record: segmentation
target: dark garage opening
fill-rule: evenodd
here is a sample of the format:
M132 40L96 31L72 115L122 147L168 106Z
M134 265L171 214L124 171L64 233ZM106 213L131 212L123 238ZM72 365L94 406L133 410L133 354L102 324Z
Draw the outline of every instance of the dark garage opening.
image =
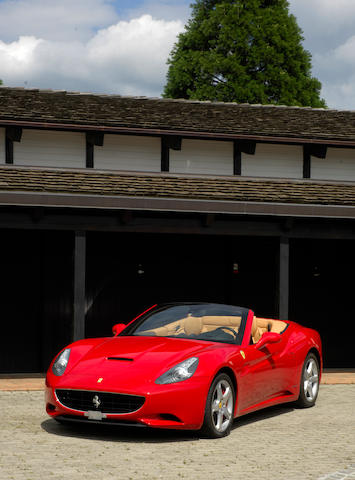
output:
M1 239L0 261L1 269L1 298L0 373L32 373L45 371L48 367L53 355L71 340L73 291L73 234L62 232L30 231L22 230L1 230Z
M250 307L260 316L278 318L278 302L279 238L180 234L100 233L87 233L86 301L87 305L85 337L110 336L114 323L126 323L152 304L172 301L198 301L221 302ZM1 293L2 305L0 346L1 352L0 373L31 373L44 372L53 356L73 338L73 273L74 232L11 230L1 230ZM348 332L355 313L351 275L354 269L353 241L337 240L302 240L290 240L290 319L318 330L323 339L325 367L354 368L352 339Z
M355 267L354 242L343 240L293 240L290 245L290 319L312 328L318 330L322 338L324 363L325 367L354 367L354 351L350 325L355 317L355 302L352 275Z
M89 233L87 247L87 301L86 336L109 336L114 323L125 323L153 304L174 301L202 301L226 303L252 307L261 316L275 316L277 311L275 296L278 280L278 239L243 237L228 237L200 235L154 234L105 234Z

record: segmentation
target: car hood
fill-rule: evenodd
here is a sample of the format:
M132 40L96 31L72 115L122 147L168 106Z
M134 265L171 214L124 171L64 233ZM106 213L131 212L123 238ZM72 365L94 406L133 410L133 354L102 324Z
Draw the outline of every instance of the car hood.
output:
M107 339L93 347L74 365L68 368L67 374L62 377L60 383L68 383L71 379L76 387L95 381L96 384L102 378L98 387L107 388L124 384L128 387L132 384L154 382L160 375L173 366L182 361L193 356L198 356L210 350L214 350L222 346L213 342L160 337L123 336Z

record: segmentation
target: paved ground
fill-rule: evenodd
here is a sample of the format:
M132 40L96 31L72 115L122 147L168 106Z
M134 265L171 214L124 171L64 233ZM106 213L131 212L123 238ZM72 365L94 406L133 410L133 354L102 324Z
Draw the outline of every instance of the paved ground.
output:
M92 426L70 428L62 426L47 417L44 411L43 392L13 391L0 392L1 429L0 434L0 480L7 480L80 480L176 479L207 480L223 479L274 480L308 480L322 478L354 478L355 452L355 385L322 385L317 404L314 408L304 410L294 409L289 406L273 408L238 419L230 436L219 440L200 439L194 434L155 431L142 429L118 430L108 427L104 429ZM342 470L348 473L331 475Z

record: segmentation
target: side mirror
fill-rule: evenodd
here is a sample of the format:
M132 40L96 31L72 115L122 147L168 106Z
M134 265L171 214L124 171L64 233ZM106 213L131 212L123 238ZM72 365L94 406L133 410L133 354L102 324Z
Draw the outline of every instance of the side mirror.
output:
M125 329L127 325L123 324L117 324L113 326L112 331L115 336L116 336L124 330L124 327Z
M260 339L256 344L256 348L260 350L262 348L266 345L269 344L277 343L281 341L281 336L279 333L273 332L265 332Z

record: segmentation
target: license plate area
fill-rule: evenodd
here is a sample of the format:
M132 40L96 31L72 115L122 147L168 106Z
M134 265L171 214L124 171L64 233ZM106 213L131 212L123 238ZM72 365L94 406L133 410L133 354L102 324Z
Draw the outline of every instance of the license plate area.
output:
M99 411L88 411L84 413L84 416L88 418L90 420L101 420L105 418L107 418L106 415Z

